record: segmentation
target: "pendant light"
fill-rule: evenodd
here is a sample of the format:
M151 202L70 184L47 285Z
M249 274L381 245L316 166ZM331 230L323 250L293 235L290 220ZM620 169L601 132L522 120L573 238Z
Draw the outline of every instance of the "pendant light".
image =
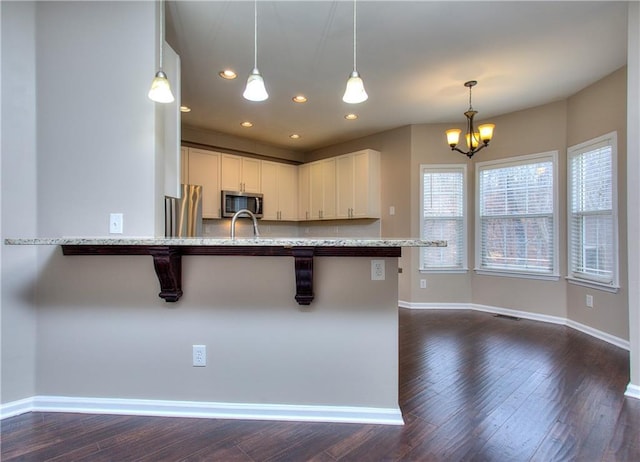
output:
M263 101L269 98L265 86L264 81L257 67L257 0L254 0L254 66L252 72L248 78L246 87L243 96L246 99L252 101Z
M471 101L471 95L472 87L476 85L477 81L473 80L465 82L464 86L469 88L469 108L464 114L467 120L467 132L465 136L467 145L469 150L465 152L457 147L462 130L458 129L450 129L446 131L447 142L451 149L461 153L470 158L476 153L488 145L493 136L494 124L485 124L478 126L476 131L473 119L478 112L473 109Z
M148 97L153 101L160 103L170 103L175 100L171 90L167 76L162 69L163 59L164 27L164 4L163 0L159 0L160 10L160 31L159 35L160 39L159 50L160 54L159 59L159 68L152 82L151 87L148 93Z
M343 96L343 101L347 103L354 104L360 103L367 100L368 96L364 88L363 81L356 68L356 0L354 0L353 11L353 70L348 79L345 92Z

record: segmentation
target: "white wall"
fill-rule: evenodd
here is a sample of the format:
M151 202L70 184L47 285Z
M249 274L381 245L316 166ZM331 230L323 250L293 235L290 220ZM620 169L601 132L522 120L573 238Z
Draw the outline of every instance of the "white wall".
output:
M99 236L108 234L108 220L110 211L124 213L124 234L132 236L154 236L156 232L157 191L156 172L155 104L147 98L148 87L156 71L155 7L153 2L39 2L37 8L37 59L38 219L38 231L40 236Z
M156 188L161 187L155 181L154 121L155 107L145 96L155 71L154 4L150 2L67 2L2 2L2 237L34 236L107 235L109 211L125 213L125 234L154 236ZM38 354L48 347L39 340L45 328L38 318L47 304L46 293L47 278L42 276L51 259L60 254L58 248L9 247L2 244L2 403L31 397L38 392Z
M628 91L627 100L628 148L627 169L628 190L627 201L629 247L628 258L629 296L628 300L629 314L629 325L631 352L630 359L630 385L628 392L640 398L640 243L638 239L640 232L640 184L638 180L640 176L640 32L640 7L638 3L630 2L628 18L629 29L628 36L628 70L627 85Z
M0 154L1 188L1 215L0 240L12 236L33 236L37 235L36 200L37 183L36 172L36 151L35 36L35 4L28 2L2 2L0 6L2 57L2 103L1 114L2 126ZM37 253L35 248L21 249L0 245L1 277L1 378L0 397L2 402L15 401L33 396L35 392L36 330L35 288L37 275Z

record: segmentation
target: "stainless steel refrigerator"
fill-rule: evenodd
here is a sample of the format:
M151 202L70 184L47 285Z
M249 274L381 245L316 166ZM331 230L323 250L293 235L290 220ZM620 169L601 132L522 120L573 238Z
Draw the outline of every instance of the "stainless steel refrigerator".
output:
M165 196L165 237L202 237L202 185L181 184L181 198L176 198Z

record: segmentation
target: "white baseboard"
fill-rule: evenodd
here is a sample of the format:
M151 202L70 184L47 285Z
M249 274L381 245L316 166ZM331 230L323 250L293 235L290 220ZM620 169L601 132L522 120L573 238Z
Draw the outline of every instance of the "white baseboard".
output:
M400 408L383 408L331 406L259 404L176 401L133 399L95 398L63 397L59 396L36 396L31 398L5 404L0 406L0 419L28 412L74 412L78 413L181 417L259 420L321 422L379 424L390 425L404 425Z
M625 396L637 399L640 399L640 386L634 385L630 383L629 383L627 387L625 392Z
M456 310L465 309L499 314L532 320L556 324L564 325L629 351L630 347L629 341L620 338L569 319L565 318L522 311L499 307L468 303L412 303L404 301L399 301L400 308L417 309L435 309Z
M33 410L33 398L27 398L3 404L0 404L0 420L22 414L29 412Z

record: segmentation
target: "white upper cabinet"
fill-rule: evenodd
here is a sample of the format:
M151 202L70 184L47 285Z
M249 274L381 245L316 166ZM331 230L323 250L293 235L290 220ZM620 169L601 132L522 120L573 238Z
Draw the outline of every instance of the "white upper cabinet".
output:
M216 152L192 148L184 148L183 146L182 151L183 156L182 163L183 168L187 173L186 177L183 169L182 179L185 184L191 184L202 185L203 189L202 194L202 212L203 218L221 218L220 208L221 204L220 171L220 160L221 154Z
M380 152L368 149L336 157L336 186L337 218L341 219L364 218L380 218Z
M261 193L261 161L257 159L226 154L221 154L221 189L226 190L248 192Z
M264 202L263 215L263 220L273 220L296 221L298 216L298 174L297 167L293 165L267 161L262 161L261 170L261 183Z
M380 191L380 152L368 149L300 165L281 163L193 148L182 147L182 183L203 184L203 218L220 218L220 190L226 190L259 193L264 195L263 220L301 221L367 218L380 218Z
M315 220L332 219L336 219L336 158L328 158L310 164L310 185L309 189L310 193L310 219Z

